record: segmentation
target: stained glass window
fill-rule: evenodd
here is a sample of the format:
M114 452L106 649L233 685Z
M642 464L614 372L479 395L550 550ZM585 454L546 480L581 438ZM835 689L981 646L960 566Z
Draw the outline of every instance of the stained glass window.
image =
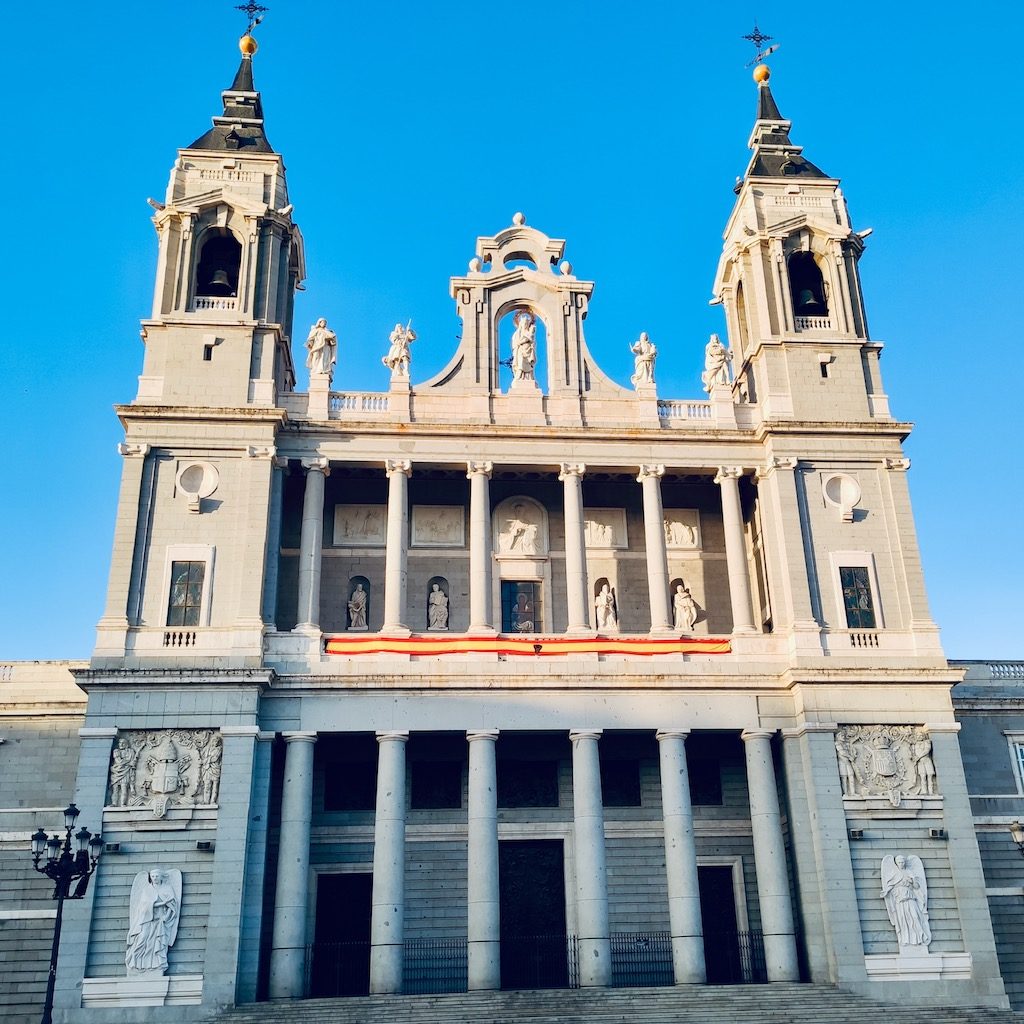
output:
M167 619L167 626L199 626L206 563L202 561L173 561L171 568L171 580Z
M541 585L536 582L503 581L501 588L502 610L502 632L507 634L540 632L542 628L542 619L540 603Z
M840 567L840 576L848 629L876 629L876 619L868 571L867 567Z

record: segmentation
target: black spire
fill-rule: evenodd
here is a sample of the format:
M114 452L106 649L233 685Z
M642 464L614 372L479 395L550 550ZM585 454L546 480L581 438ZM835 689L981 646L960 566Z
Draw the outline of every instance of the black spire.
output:
M230 88L222 93L223 116L213 118L213 127L187 148L211 151L269 153L274 152L265 135L261 98L253 83L252 54L255 50L255 42L249 35L242 38L243 56Z
M758 100L757 117L749 144L754 153L746 173L746 177L777 177L828 178L827 174L802 156L803 147L792 144L789 134L792 124L781 115L768 83L769 74L766 65L761 65L755 72L755 78L758 82Z

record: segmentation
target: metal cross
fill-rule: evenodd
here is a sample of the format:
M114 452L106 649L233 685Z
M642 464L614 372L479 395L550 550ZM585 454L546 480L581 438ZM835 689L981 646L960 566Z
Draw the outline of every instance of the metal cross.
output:
M236 9L241 11L247 15L249 22L247 29L247 33L251 32L253 28L263 20L263 16L270 10L266 6L256 3L252 0L248 0L247 4L236 5Z
M759 53L764 43L772 39L771 35L762 34L755 20L755 25L752 33L742 36L743 39L751 41Z

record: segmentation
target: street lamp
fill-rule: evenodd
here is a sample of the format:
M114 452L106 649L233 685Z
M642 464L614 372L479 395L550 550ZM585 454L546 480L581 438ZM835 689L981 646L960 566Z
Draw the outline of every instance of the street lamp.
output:
M1019 821L1015 821L1009 825L1009 830L1012 838L1022 856L1024 856L1024 825Z
M94 836L83 826L74 836L74 852L72 848L72 832L80 812L72 802L64 811L65 834L62 840L59 834L48 836L41 828L30 837L34 868L54 881L55 886L52 898L57 901L57 908L46 993L41 1024L52 1024L52 1011L64 900L84 898L89 880L95 870L103 848L103 840L99 834ZM75 881L79 882L72 894L71 883Z

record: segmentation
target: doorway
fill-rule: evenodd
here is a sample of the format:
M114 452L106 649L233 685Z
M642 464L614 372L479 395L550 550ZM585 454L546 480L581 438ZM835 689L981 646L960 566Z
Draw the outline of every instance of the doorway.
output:
M732 866L698 866L698 876L707 978L708 984L735 984L745 981L740 950L740 938L737 918Z
M317 883L315 936L310 975L310 995L314 997L365 995L369 993L370 934L372 873L319 874Z

